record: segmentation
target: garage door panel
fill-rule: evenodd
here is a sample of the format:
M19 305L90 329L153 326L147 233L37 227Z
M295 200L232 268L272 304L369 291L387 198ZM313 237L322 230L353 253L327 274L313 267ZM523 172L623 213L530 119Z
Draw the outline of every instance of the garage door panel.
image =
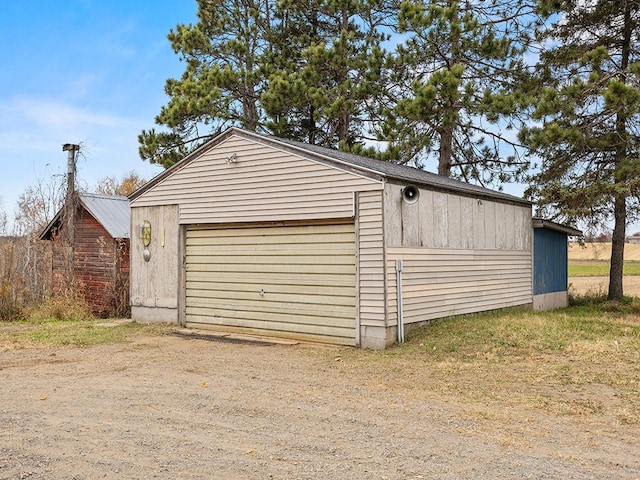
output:
M197 307L206 308L217 313L218 309L233 309L237 311L253 312L258 313L266 312L277 313L292 313L302 316L330 316L338 318L348 318L354 314L354 307L347 305L331 304L333 305L272 301L257 301L231 298L227 297L223 299L212 302L211 298L201 297L188 297L186 307Z
M279 330L271 328L264 328L260 323L256 328L252 328L251 323L240 327L236 327L224 324L225 325L214 326L208 323L194 323L190 326L194 328L209 329L214 329L219 332L232 333L262 335L289 338L311 341L328 343L340 345L353 346L355 341L342 335L342 330L322 327L319 329L314 329L312 333L308 333L300 329L284 330Z
M321 329L331 328L334 333L343 334L343 330L350 328L351 324L349 320L326 315L319 315L317 311L315 315L307 315L301 316L295 313L287 314L268 312L262 312L258 319L253 312L240 311L222 308L218 310L216 316L212 318L208 309L197 307L192 307L188 309L192 319L192 323L198 322L202 324L237 327L246 326L246 321L252 321L252 328L262 328L273 330L285 331L292 328L291 325L306 325L305 329L310 333L313 332L314 328Z
M267 255L275 257L290 256L299 256L303 257L308 254L310 246L308 243L288 246L256 246L234 245L225 246L215 245L195 245L189 246L191 254L195 256L200 255L209 255L213 254L221 257L241 255ZM353 255L353 249L344 244L312 244L315 254L321 256L348 256Z
M212 237L210 227L190 227L187 243L191 242L201 244L236 244L238 239L247 244L284 244L309 243L313 244L320 243L330 243L348 241L354 234L353 224L346 223L338 225L328 225L294 226L280 227L240 228L217 229L217 234ZM318 238L318 228L322 228L330 226L332 231L326 230L322 233L322 238ZM265 234L264 228L272 229L270 233ZM287 229L279 232L275 232L278 229Z
M355 235L353 223L340 225L272 226L220 229L188 228L186 243L186 321L188 326L213 327L228 330L278 335L350 345L355 343L356 292Z
M209 299L217 297L223 297L228 300L241 301L245 304L258 305L263 304L284 306L288 304L293 305L308 305L312 308L317 309L318 307L329 308L335 305L344 306L352 306L351 296L339 295L301 294L296 292L286 293L278 293L271 291L267 292L263 296L254 291L249 291L207 289L206 290L190 289L189 299L198 298L209 301L212 307L216 307L217 303L211 303Z
M334 298L346 298L349 305L348 299L353 298L355 292L354 288L339 286L315 286L293 285L278 285L270 284L269 289L264 295L260 295L261 291L264 287L264 283L242 283L220 282L202 282L192 281L187 283L187 287L193 296L203 296L234 294L241 295L249 299L254 299L266 296L268 300L276 300L275 295L283 296L286 295L294 296L299 299L298 302L304 302L316 304L323 303L331 304ZM280 301L288 301L290 298L281 298Z
M282 265L284 261L288 265L318 265L321 258L323 265L329 265L346 266L353 256L353 253L340 255L336 254L322 255L322 253L318 254L313 249L313 256L311 256L308 248L306 254L288 254L284 252L274 255L269 252L255 252L257 253L246 252L235 254L224 252L217 252L217 254L208 255L204 252L201 254L195 254L190 257L190 263L196 264L208 263L235 265L251 264L252 265ZM348 270L355 274L355 268Z
M355 292L354 279L353 275L325 274L314 273L312 276L308 274L303 277L298 275L294 276L288 273L252 273L251 278L247 281L247 276L240 272L225 272L224 276L214 274L210 271L198 271L191 269L189 276L190 280L194 282L208 282L212 283L223 282L228 285L244 283L258 285L270 284L271 285L305 287L305 286L318 287L329 285L333 288L341 287L351 289ZM216 281L209 281L214 278Z
M239 264L223 264L213 265L206 263L190 263L187 266L187 276L193 271L223 274L231 272L240 272L252 274L259 273L290 274L304 274L309 272L309 265L302 265L294 264L290 265L282 264L273 264L263 268L260 272L256 272L255 263ZM335 274L348 275L355 277L352 266L346 265L323 265L313 265L313 274ZM300 281L304 281L303 277ZM202 262L206 260L201 259Z

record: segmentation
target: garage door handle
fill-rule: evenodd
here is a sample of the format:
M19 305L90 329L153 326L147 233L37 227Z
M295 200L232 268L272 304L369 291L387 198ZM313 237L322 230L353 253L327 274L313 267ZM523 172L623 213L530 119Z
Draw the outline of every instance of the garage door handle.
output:
M261 289L259 293L259 294L262 298L265 294L265 293L264 289Z

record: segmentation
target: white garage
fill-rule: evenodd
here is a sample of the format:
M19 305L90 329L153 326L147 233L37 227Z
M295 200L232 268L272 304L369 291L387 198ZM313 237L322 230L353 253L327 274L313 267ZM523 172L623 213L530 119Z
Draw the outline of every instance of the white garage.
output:
M174 322L187 327L237 333L257 334L382 349L396 341L405 328L436 318L532 303L532 232L530 203L516 197L460 182L421 170L231 128L156 177L130 196L132 225L131 260L131 312L134 320Z

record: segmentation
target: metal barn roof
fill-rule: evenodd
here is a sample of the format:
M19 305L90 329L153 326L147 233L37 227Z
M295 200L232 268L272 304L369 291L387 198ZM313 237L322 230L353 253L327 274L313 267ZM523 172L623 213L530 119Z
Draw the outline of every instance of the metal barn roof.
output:
M81 203L107 231L113 238L130 238L130 211L129 200L125 197L113 196L85 193L79 195Z
M560 224L555 222L538 217L533 217L532 222L533 228L544 228L556 231L567 234L569 236L582 236L583 232L569 225Z
M130 207L128 198L124 197L87 193L79 193L78 196L80 204L102 225L112 238L130 238ZM59 221L65 207L62 207L40 235L40 239L50 239L53 228Z

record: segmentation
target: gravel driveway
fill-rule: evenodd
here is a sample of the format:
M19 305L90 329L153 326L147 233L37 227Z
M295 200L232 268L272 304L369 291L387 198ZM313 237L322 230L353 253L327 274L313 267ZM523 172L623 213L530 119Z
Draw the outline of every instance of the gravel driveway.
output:
M509 405L485 399L472 402L438 394L429 383L420 383L429 373L400 381L391 361L384 369L373 363L349 364L339 348L302 345L276 345L233 343L166 336L139 337L134 343L81 348L0 350L0 479L329 479L640 479L640 428L608 422L593 423L580 417L550 415L524 406Z

